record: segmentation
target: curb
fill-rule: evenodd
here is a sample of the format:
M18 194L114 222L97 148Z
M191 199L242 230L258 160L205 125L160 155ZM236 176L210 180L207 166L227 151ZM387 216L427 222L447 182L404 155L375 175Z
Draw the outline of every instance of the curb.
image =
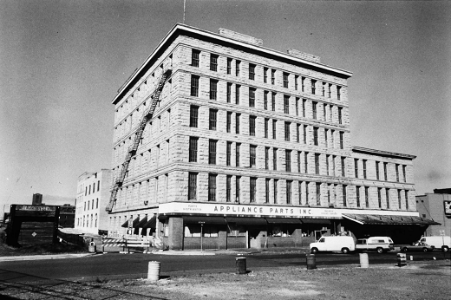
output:
M19 256L9 256L0 257L0 262L17 261L38 260L50 260L59 259L74 258L78 258L95 255L96 254L89 253L83 254L67 254L47 255L39 255Z

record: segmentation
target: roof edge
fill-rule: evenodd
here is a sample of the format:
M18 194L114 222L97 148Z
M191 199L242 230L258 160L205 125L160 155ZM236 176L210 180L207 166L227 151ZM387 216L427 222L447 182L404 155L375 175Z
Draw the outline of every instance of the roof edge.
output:
M382 156L395 157L411 159L414 159L418 156L414 155L401 153L387 151L374 149L357 146L353 146L352 149L353 152L367 153L372 154L376 154Z

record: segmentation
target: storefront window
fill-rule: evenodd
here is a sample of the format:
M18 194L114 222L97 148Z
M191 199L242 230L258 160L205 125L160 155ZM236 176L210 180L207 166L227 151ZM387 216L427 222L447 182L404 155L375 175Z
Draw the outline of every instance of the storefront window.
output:
M269 227L268 232L268 236L271 237L290 237L293 233L296 228L295 226L288 224L276 224L278 225L273 225Z
M218 237L218 227L214 225L203 225L201 230L201 228L200 224L187 224L189 225L185 226L184 235L186 237L199 237L201 236L201 232L202 230L202 236L205 237Z

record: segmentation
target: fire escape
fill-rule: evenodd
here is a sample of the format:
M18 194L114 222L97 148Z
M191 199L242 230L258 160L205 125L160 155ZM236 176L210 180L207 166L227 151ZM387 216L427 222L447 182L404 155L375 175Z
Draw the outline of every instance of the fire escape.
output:
M167 80L172 74L172 70L169 69L165 71L161 77L155 90L151 96L151 104L148 110L144 113L137 130L135 133L133 144L129 148L119 176L116 179L111 194L110 200L106 208L107 212L111 213L116 201L117 195L119 189L122 185L125 179L131 159L135 156L137 150L139 145L145 128L148 123L152 118L157 105L160 100L161 93L164 86Z

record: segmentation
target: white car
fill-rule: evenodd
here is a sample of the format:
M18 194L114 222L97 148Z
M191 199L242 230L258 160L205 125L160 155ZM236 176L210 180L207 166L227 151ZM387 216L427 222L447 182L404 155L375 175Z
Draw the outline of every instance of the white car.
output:
M359 251L370 251L374 250L378 253L388 252L386 251L394 250L394 245L393 241L390 237L382 236L373 236L375 237L362 238L357 240L356 246L356 250Z
M419 243L423 243L429 245L434 248L436 249L440 249L444 252L448 252L451 247L451 237L449 236L426 236L421 238L418 242Z
M337 252L348 253L351 251L355 251L355 244L354 239L350 236L323 236L316 242L310 244L310 251L314 254L318 252Z

